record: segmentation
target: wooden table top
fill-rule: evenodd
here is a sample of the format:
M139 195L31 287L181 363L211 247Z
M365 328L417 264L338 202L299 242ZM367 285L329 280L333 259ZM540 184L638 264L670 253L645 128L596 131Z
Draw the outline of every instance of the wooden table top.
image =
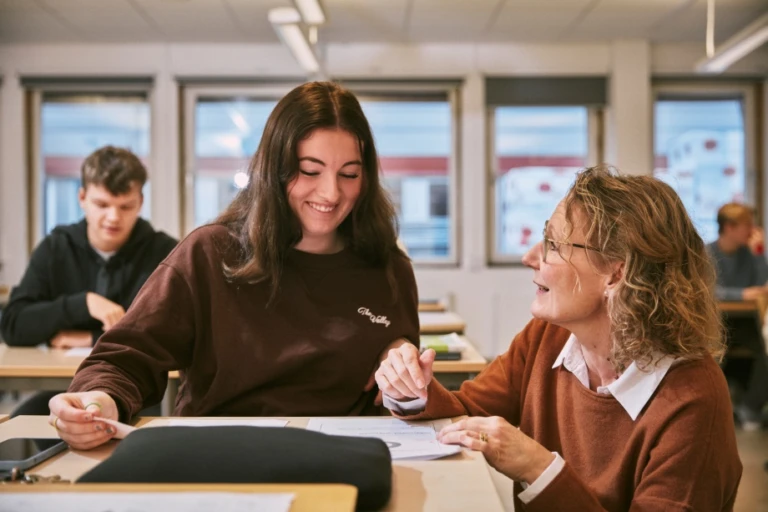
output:
M447 360L436 360L433 366L433 370L435 374L444 373L480 373L489 363L479 352L475 346L464 337L462 337L466 344L466 348L462 351L462 359L453 361Z
M5 485L0 491L4 493L46 492L87 493L113 493L117 492L146 493L181 493L185 492L196 493L206 492L227 493L290 493L295 495L289 512L354 512L358 490L354 486L345 484L107 484L89 483L75 486L57 484Z
M499 512L503 510L502 504L493 482L489 467L481 453L465 450L453 456L433 461L393 461L393 494L386 511L463 512L467 510L480 510L488 512ZM113 441L93 450L85 451L67 450L38 466L29 472L43 476L59 475L63 478L73 481L109 456L120 441ZM56 438L56 432L47 422L47 416L21 416L0 424L0 441L13 437L35 437ZM305 428L309 418L277 418L289 421L288 427ZM140 427L155 418L144 418L136 424ZM53 484L54 487L67 487L67 484Z
M759 312L759 306L757 301L719 301L718 304L718 309L722 312Z
M445 312L446 308L444 305L437 302L419 302L418 307L418 312Z
M66 350L49 349L34 347L10 347L0 342L0 378L72 378L85 356L66 356ZM456 373L460 372L475 373L481 371L488 363L471 343L467 341L467 346L462 355L462 360L454 361L435 361L434 368L435 373ZM173 379L180 378L177 371L169 372L169 377Z
M465 322L457 313L445 311L443 312L427 311L425 312L419 312L420 330L421 334L442 334L454 332L462 334L467 326Z

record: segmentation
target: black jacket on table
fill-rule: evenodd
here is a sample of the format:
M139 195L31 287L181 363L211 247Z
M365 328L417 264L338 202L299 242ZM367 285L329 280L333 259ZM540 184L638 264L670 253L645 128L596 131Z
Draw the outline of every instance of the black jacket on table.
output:
M13 288L7 306L3 309L0 327L5 342L12 346L32 346L49 342L61 330L87 330L92 332L94 343L103 332L101 322L90 316L86 301L87 292L95 292L120 305L127 310L148 277L175 247L178 240L153 229L149 222L139 219L125 244L107 262L92 248L87 239L87 226L85 221L55 228L34 250L28 267L19 285Z

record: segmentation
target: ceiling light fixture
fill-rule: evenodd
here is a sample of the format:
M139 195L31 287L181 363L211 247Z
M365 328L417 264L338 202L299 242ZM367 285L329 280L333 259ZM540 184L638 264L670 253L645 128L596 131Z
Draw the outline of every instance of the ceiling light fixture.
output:
M325 23L326 19L324 11L319 1L320 0L293 0L296 7L300 13L303 20L307 25L321 25Z
M300 25L301 17L297 9L289 7L284 8L274 8L269 11L268 18L280 39L289 49L302 68L309 74L317 75L321 74L321 66L318 58L313 48L302 29Z
M726 41L715 50L714 54L703 59L696 64L696 71L700 73L720 73L726 70L733 64L764 44L768 41L768 13L765 13L753 22Z
M709 58L713 57L715 50L714 35L715 13L715 0L708 0L707 7L706 36L706 56Z

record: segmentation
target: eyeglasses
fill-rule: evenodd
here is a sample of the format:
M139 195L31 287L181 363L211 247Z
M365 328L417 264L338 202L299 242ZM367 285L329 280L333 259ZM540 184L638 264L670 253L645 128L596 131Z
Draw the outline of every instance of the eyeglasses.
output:
M586 245L568 242L558 242L547 237L547 233L548 221L545 221L543 232L542 255L542 261L546 261L547 255L551 249L559 254L559 247L562 245L566 245L570 246L598 252L602 252L600 249Z

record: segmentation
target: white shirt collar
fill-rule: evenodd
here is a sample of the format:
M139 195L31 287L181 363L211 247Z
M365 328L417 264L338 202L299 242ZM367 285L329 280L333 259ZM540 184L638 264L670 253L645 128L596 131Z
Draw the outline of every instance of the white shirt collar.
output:
M607 386L601 386L596 389L598 394L610 394L618 401L634 421L638 416L660 384L675 359L669 356L664 356L657 363L649 365L644 372L633 362L620 376L617 380ZM576 376L582 385L589 388L589 380L586 363L581 348L581 344L572 333L553 365L553 369L561 365Z

